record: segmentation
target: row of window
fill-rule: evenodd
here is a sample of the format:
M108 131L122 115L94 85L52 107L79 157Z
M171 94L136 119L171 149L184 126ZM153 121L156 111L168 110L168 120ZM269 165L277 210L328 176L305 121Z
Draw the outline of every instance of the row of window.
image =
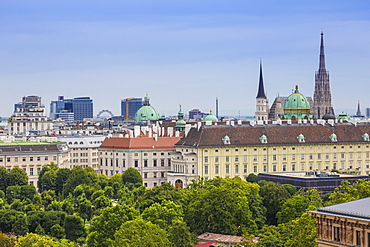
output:
M8 157L6 158L6 162L12 162L13 159L13 162L17 162L21 161L22 162L26 162L28 158L28 161L32 161L31 162L35 161L39 161L43 160L48 161L49 159L49 157L47 156L41 156L37 157L22 157L23 158L17 157ZM5 159L1 157L0 159L0 163L5 161ZM53 156L53 160L56 161L57 159L57 157L55 156Z
M280 149L284 151L288 149L287 147L284 147ZM291 147L291 150L296 150L296 147ZM229 149L225 149L225 152L229 152L231 150ZM279 148L272 148L273 151L275 151ZM253 151L258 151L258 149L256 148L254 148ZM238 149L234 149L235 152L237 152L240 150ZM308 148L312 150L313 148L312 146L308 147ZM321 146L317 146L317 149L321 149ZM336 149L337 147L338 146L333 146L333 149ZM305 148L306 147L301 147L301 150L304 150ZM213 151L216 152L220 152L217 149ZM359 148L363 147L360 145L356 147ZM326 146L325 149L329 149L329 146ZM265 151L268 149L264 148L263 147L263 151ZM209 152L209 150L204 150L204 152ZM344 147L346 146L341 146L342 149L346 148ZM350 149L354 148L352 147L354 146L349 146ZM248 149L243 149L244 152L248 151L246 150ZM368 144L366 147L367 148L369 148ZM186 152L188 152L188 149L186 149ZM184 149L181 150L184 151Z
M154 156L160 155L163 156L166 154L163 152L159 153L152 153L153 157ZM143 153L143 156L148 156L149 153ZM139 153L134 153L134 156L139 156ZM117 157L120 153L116 153L115 154ZM122 155L123 156L125 156L125 153L121 153ZM103 152L100 152L100 155L103 155ZM108 155L108 152L105 152L105 155ZM110 154L111 155L113 155L112 151ZM169 155L170 155L170 153L166 153Z
M29 168L29 173L27 173L27 168L22 168L27 174L27 175L31 176L36 175L39 175L41 170L41 167L37 167L36 169L32 167ZM9 168L7 170L9 173L11 169ZM46 163L45 165L47 165ZM36 174L35 173L36 170Z
M215 156L213 161L217 163L221 161L219 156ZM302 154L299 156L302 161L306 158L306 154ZM324 155L323 156L321 153L317 154L317 159L321 160ZM337 159L338 158L337 153L335 153L331 155L333 159ZM287 154L282 154L282 160L287 160ZM296 160L296 154L291 154L291 160ZM312 160L314 156L314 154L308 154L308 159ZM248 156L244 154L243 159L244 162L248 161ZM272 161L276 161L278 156L276 155L272 155ZM204 162L207 163L209 162L209 158L210 157L206 156L204 158ZM225 156L225 162L230 162L230 156ZM235 156L233 157L235 162L239 162L239 156ZM253 161L258 161L258 157L257 155L253 155ZM330 159L330 155L331 154L327 153L325 155L325 159ZM345 154L341 152L340 157L341 159L345 159ZM362 153L357 153L357 158L360 159L362 158ZM349 153L349 159L353 159L353 153ZM365 156L367 159L370 158L370 153L366 153ZM263 155L263 161L267 161L267 155Z
M150 175L152 175L152 178L156 178L160 175L161 178L165 178L165 172L159 172L161 173L157 172L154 172ZM148 172L144 172L143 174L143 178L145 179L151 177L147 175L149 174Z
M155 159L151 160L146 160L148 159L143 160L143 167L147 167L152 166L152 167L163 166L168 165L166 166L171 166L171 159L169 158L167 158L167 162L166 163L166 159L158 159L160 160ZM105 166L113 166L120 167L120 159L116 158L117 159L111 159L105 158ZM134 167L140 167L139 160L134 160ZM121 162L122 167L126 167L126 161L125 159L121 159L122 163ZM100 165L103 166L103 158L100 158ZM150 166L150 161L152 161L152 163Z
M322 163L317 163L315 168L314 164L310 163L309 165L308 163L308 170L313 170L315 169L320 170L324 169L325 170L330 170L345 169L345 163L341 163L340 166L336 163L333 163L331 167L329 163L321 164ZM257 164L253 166L253 171L254 173L261 172L277 172L278 170L278 165L274 164L271 171L267 171L267 165L262 166L262 171L259 171ZM240 173L241 171L244 173L249 173L248 170L248 165L234 165L234 173ZM290 167L291 168L289 171L298 171L298 166L300 166L300 171L305 171L307 167L307 164L291 164ZM352 162L350 162L347 168L348 169L359 169L362 167L362 163L358 162L356 167L354 167ZM220 171L220 165L215 165L214 168L214 173L219 175ZM230 169L231 165L226 164L228 165L223 166L225 167L225 173L228 174L230 173ZM284 172L288 171L288 165L284 163L281 167L283 172ZM204 174L207 175L209 174L209 166L204 166ZM366 169L370 169L370 164L368 161L365 165Z

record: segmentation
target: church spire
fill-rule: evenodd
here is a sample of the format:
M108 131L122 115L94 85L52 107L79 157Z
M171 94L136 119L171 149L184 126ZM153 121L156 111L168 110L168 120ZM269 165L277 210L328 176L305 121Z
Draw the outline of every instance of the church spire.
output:
M261 98L265 99L267 98L265 94L263 81L262 64L262 59L260 59L260 71L259 84L257 96L256 98Z
M320 47L319 64L319 71L324 71L326 70L325 65L325 59L324 44L324 40L323 38L324 34L322 30L321 32L321 43Z
M360 108L360 103L358 100L358 104L356 116L362 116Z

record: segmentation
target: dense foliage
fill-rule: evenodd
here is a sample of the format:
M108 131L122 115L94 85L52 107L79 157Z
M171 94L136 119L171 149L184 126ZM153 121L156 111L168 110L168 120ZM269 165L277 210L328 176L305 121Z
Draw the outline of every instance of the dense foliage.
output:
M294 186L262 181L257 182L256 175L249 175L246 182L238 178L217 178L210 180L198 179L185 189L177 189L169 184L165 184L149 189L143 187L140 174L134 169L129 169L123 174L116 174L109 178L104 175L98 175L90 168L61 169L52 164L42 168L39 178L38 190L32 185L27 185L27 177L22 169L15 168L10 171L0 167L0 246L71 246L80 245L109 247L110 246L172 246L189 247L194 246L195 236L207 232L245 236L244 246L315 246L316 231L315 220L306 212L317 208L370 196L370 181L360 181L353 184L345 182L334 192L322 197L317 190L297 191ZM258 244L251 240L258 235Z

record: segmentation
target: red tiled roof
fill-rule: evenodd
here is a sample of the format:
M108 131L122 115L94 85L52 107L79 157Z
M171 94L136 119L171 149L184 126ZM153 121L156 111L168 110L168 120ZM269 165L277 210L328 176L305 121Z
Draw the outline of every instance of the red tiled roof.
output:
M106 138L100 147L100 148L105 149L174 149L174 144L180 140L180 137L158 137L156 142L155 137L142 137L130 138L116 137L112 137L110 138Z
M197 237L197 240L206 241L215 241L223 243L241 243L244 238L240 236L227 235L212 233L207 232L202 234Z
M196 245L194 246L196 247L208 247L212 245L212 244L216 242L217 241L212 241L204 243Z
M260 145L266 145L261 143L259 138L264 134L267 138L267 145L272 144L277 145L292 145L305 144L298 142L297 135L304 134L306 144L318 144L333 143L329 137L331 135L335 133L337 137L337 143L369 143L362 140L362 135L366 133L370 134L370 124L360 124L354 125L350 124L326 125L317 125L303 124L301 125L295 124L293 125L277 125L251 126L247 125L227 126L213 126L202 126L198 131L197 128L192 128L186 137L183 138L175 145L180 146L205 147L210 146L237 146ZM230 145L224 144L222 140L227 135L230 139Z

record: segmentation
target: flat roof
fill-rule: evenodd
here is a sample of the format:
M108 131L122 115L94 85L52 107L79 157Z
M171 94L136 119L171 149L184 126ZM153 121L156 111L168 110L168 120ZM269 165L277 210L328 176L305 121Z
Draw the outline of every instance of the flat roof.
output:
M368 178L368 176L364 175L354 175L352 174L338 173L334 175L340 175L338 176L313 176L306 176L306 172L282 172L280 173L259 173L259 175L275 176L284 177L296 178L307 179L329 178L360 178L364 177ZM327 173L325 172L320 172L323 173Z

